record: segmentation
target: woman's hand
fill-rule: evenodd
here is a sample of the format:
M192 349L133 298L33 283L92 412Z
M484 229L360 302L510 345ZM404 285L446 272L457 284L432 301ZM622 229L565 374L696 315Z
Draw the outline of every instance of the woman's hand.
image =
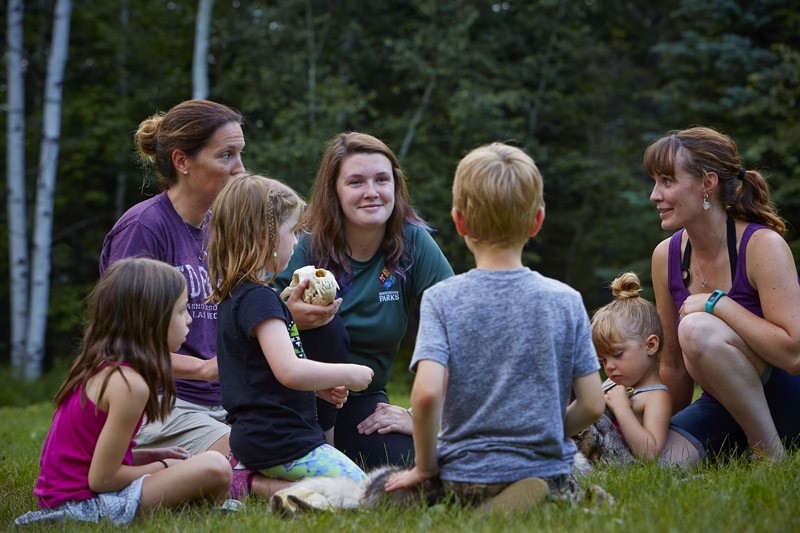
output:
M697 312L705 312L705 304L712 293L698 293L696 294L692 294L688 296L679 310L679 318L683 319L686 315Z
M408 435L412 435L413 431L413 422L410 413L404 408L384 403L378 403L373 413L357 425L357 429L360 434L368 435L375 432L382 434L395 432Z
M338 298L331 303L325 306L321 305L310 304L303 301L302 296L309 283L308 278L299 283L295 288L286 303L299 330L305 330L312 329L323 326L329 323L338 311L342 302L342 298Z
M341 409L344 403L346 403L349 393L348 387L343 386L335 387L316 391L316 396L334 405L337 409Z

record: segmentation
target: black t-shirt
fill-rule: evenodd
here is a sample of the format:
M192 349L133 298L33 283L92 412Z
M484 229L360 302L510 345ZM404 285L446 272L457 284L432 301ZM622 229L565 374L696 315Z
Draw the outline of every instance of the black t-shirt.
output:
M279 318L285 322L298 358L306 358L297 330L288 308L271 287L244 281L235 287L230 297L219 303L217 319L217 351L223 406L228 412L228 422L231 426L230 445L235 456L249 468L260 470L301 458L325 442L324 434L316 420L315 395L313 391L298 391L283 386L274 375L254 334L254 327L266 319Z

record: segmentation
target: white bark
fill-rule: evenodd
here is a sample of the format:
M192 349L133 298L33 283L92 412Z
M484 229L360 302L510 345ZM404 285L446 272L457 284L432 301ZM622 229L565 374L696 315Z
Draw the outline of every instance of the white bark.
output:
M23 49L23 23L24 11L23 0L8 0L7 9L7 150L6 159L8 195L7 200L9 238L10 308L11 336L11 367L17 372L21 372L24 366L27 323L29 261L27 243L26 194L25 185L25 128L24 73L25 69Z
M28 336L26 346L25 379L34 380L41 376L49 298L54 195L60 140L61 114L64 70L66 65L72 5L71 0L57 0L53 25L53 33L50 50L45 85L43 135L41 143L37 187L31 280L31 297L28 322Z
M130 9L128 0L121 0L119 17L121 40L116 54L117 58L119 96L126 110L129 108L130 94L127 72L127 51L127 36L129 32ZM114 201L114 220L118 219L123 214L126 203L125 198L127 179L127 174L124 170L129 153L126 145L122 145L119 149L117 155L118 170L116 178Z
M199 0L196 20L193 63L192 75L193 81L193 90L192 94L194 99L207 99L209 94L208 67L208 52L209 46L211 18L214 0Z

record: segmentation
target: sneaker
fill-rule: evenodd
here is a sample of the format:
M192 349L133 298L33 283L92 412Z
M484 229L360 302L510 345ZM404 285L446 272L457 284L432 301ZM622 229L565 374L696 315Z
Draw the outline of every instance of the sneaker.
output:
M217 512L221 514L225 514L236 513L243 507L243 503L236 499L227 499L217 508Z
M256 472L247 468L236 459L232 452L228 457L232 470L232 480L229 494L231 499L235 501L245 499L251 493L252 485L252 480Z

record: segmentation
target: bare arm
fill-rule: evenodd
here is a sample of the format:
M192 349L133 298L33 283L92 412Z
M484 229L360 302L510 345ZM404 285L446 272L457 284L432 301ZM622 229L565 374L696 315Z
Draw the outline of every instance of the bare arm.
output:
M668 283L668 254L669 238L659 244L653 252L651 270L657 310L663 329L660 376L661 381L669 388L672 401L672 411L676 412L691 404L694 389L694 381L686 369L677 334L677 313L674 301L670 293Z
M665 444L671 413L671 400L668 392L661 390L650 391L640 397L643 403L642 418L641 424L634 411L632 403L625 393L624 387L614 386L606 392L607 404L614 414L624 439L630 448L637 457L650 460L658 457Z
M418 363L417 372L412 391L413 424L415 456L415 465L412 470L403 472L390 478L386 485L386 491L390 492L398 489L411 487L438 476L439 468L436 452L437 438L445 390L445 367L438 362L427 360L423 360Z
M138 466L130 466L122 464L136 426L143 412L149 393L149 388L140 375L131 369L123 368L127 381L116 371L111 374L104 396L97 406L108 412L108 416L97 442L90 466L88 479L90 490L99 493L120 491L138 478L145 474L152 474L164 469L164 465L159 462L152 462Z
M192 356L181 354L171 353L172 366L174 378L192 379L206 381L214 381L219 379L219 376L216 356L207 360L205 360Z
M132 465L138 466L169 459L182 460L187 459L190 455L186 449L179 447L167 447L165 448L154 448L134 449L132 452L133 456Z
M279 382L285 386L297 390L320 390L343 386L356 391L365 389L372 380L373 372L369 367L353 364L332 364L303 359L297 357L287 331L285 322L275 317L261 322L253 329L269 365Z
M732 299L723 297L714 308L713 314L727 323L745 342L763 360L794 375L800 374L800 287L791 251L781 236L773 231L761 230L754 233L747 247L747 271L751 284L758 292L764 318L755 316Z
M565 437L572 437L599 419L605 409L605 404L600 377L598 371L593 373L574 379L573 384L575 399L567 406L564 424Z

